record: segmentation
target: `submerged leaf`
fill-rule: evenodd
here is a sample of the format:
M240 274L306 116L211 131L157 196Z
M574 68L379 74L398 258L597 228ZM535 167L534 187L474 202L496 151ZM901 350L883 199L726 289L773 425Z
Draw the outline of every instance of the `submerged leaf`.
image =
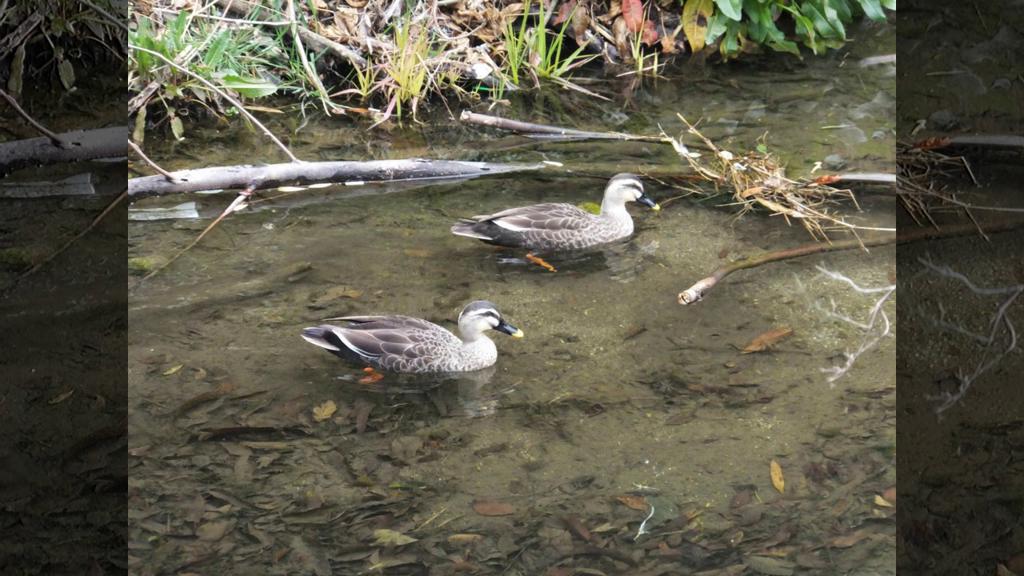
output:
M643 496L629 495L617 496L617 500L631 509L647 512L650 508L648 503Z
M769 330L757 336L746 345L740 353L745 354L764 351L793 334L793 330L788 327L782 327Z
M772 459L770 462L770 476L773 487L780 493L784 493L785 482L782 469L780 465L776 460Z
M474 500L472 506L475 512L483 516L500 516L509 515L514 513L514 507L510 504L493 500Z
M417 539L403 534L394 530L386 529L376 529L373 533L375 539L373 544L380 546L402 546L419 541Z
M331 399L313 408L313 417L316 422L321 422L328 419L336 412L337 408L336 404Z

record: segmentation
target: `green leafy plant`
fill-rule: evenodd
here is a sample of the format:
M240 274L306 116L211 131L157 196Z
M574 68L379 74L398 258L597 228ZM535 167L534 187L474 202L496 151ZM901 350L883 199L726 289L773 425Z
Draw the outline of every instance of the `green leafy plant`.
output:
M766 46L772 50L800 55L800 44L819 54L830 48L837 48L847 41L846 26L861 14L875 20L885 20L885 10L896 10L896 0L713 0L715 11L708 20L703 39L707 44L719 42L719 50L724 57L731 58L742 52L755 50L760 46ZM684 15L689 7L691 11L699 4L707 4L709 0L684 0ZM792 34L787 34L778 24L791 20Z
M527 38L528 30L527 26L530 0L524 4L523 14L519 21L518 26L511 20L505 22L503 27L504 47L505 54L504 65L505 74L515 86L520 86L519 74L526 62L528 51Z
M190 23L190 12L179 12L175 17L165 21L161 33L156 33L150 19L141 17L136 28L129 36L131 44L159 53L170 60L183 62L191 72L208 80L219 87L247 98L262 98L276 93L280 87L276 81L261 77L261 70L275 66L269 57L273 56L274 48L257 39L251 29L242 28L230 29L203 23ZM186 98L190 96L203 103L210 101L216 96L195 79L178 74L153 55L137 50L133 54L135 64L132 81L136 83L148 83L155 80L163 84L165 96Z
M570 70L594 59L597 56L586 56L582 54L586 46L580 46L568 56L564 56L562 51L565 37L565 33L572 20L575 8L562 24L561 28L549 37L549 31L542 26L533 29L532 34L528 40L530 52L528 60L533 70L539 78L560 79L565 77ZM538 2L538 22L543 23L548 21L548 14L543 2ZM529 8L529 1L524 7L524 11Z
M402 104L411 102L414 116L417 105L429 86L429 68L426 61L430 58L430 40L426 30L419 28L414 31L409 18L395 25L394 36L395 51L391 54L384 68L388 78L387 89L391 102L390 106L394 106L399 117L402 115Z
M537 79L564 79L571 70L592 60L596 57L582 54L586 46L580 46L567 55L563 51L565 36L575 10L568 16L557 31L549 31L542 25L549 20L549 13L543 2L538 2L538 11L536 17L538 26L529 28L531 0L527 0L517 24L510 21L505 23L503 30L505 57L505 73L514 85L521 86L520 77L523 69L528 66Z

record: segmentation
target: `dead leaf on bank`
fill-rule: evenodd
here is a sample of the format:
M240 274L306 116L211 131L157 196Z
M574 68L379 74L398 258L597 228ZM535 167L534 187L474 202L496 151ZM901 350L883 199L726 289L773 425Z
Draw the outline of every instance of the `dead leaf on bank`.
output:
M776 460L772 459L770 463L770 476L773 487L780 493L784 493L785 484L783 472L781 466Z
M71 388L66 391L59 394L53 398L48 401L48 405L55 405L60 403L68 399L74 394L75 390L74 388Z
M648 46L654 46L658 41L659 36L654 22L648 19L644 21L641 42Z
M616 497L619 502L632 509L647 512L650 507L644 496L628 495L624 495Z
M713 0L688 0L685 5L682 13L681 22L688 43L693 53L701 52L706 43L706 38L709 21L714 11Z
M502 516L514 514L514 507L510 504L493 500L473 500L472 507L475 512L483 516Z
M636 34L642 30L644 23L644 10L641 0L621 0L622 12L623 18L628 29L631 33Z
M552 25L557 26L568 20L570 15L572 14L577 5L576 0L570 0L564 3L559 7L558 12L554 19L551 22Z
M321 422L328 419L336 412L337 408L336 404L332 400L328 400L323 403L313 408L313 417L316 422Z
M418 541L417 539L406 535L394 530L386 529L376 529L373 533L375 539L373 544L380 546L396 547L413 543Z
M793 330L788 327L782 327L769 330L759 335L752 340L742 349L741 353L746 354L764 351L793 334Z

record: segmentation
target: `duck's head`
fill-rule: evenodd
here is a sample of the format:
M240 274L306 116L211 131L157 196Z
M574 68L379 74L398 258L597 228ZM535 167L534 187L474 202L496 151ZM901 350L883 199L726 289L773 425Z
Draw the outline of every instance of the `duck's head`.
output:
M628 202L638 202L656 211L660 211L660 206L649 197L645 195L642 182L638 176L628 173L620 173L611 178L606 187L604 195L604 203L612 203L622 205Z
M472 302L465 306L459 316L458 322L460 331L466 340L473 340L487 330L493 329L504 333L516 338L520 338L524 336L523 332L505 321L493 302L480 300Z

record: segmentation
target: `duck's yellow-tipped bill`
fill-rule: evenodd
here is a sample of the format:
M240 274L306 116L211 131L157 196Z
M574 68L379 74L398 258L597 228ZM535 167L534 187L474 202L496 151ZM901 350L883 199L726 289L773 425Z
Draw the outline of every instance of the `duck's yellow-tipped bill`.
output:
M654 206L650 207L655 211L660 211L661 209L660 204L655 203Z
M514 338L522 338L526 335L524 333L521 329L517 329L517 330L509 335L513 337Z

